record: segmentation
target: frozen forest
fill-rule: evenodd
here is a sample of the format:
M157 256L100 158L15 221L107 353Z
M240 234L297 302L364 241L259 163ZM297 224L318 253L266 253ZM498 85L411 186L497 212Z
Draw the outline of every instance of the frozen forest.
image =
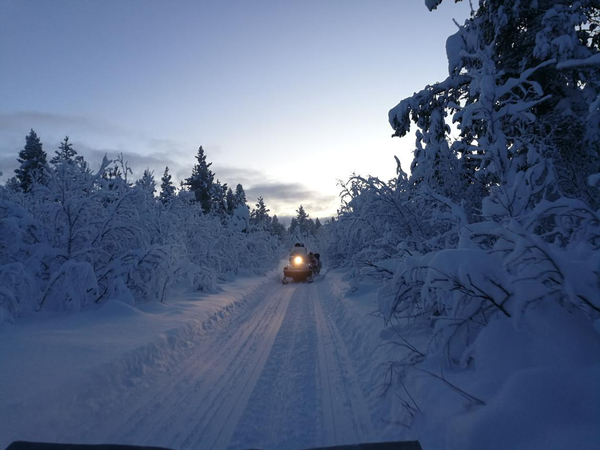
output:
M461 448L507 448L587 448L598 439L599 400L600 240L600 4L596 1L563 2L555 0L537 2L482 0L469 19L447 40L448 78L427 86L390 110L388 118L396 136L404 136L416 126L414 159L408 176L398 164L397 177L387 182L374 177L353 176L343 186L343 206L330 231L329 259L351 269L356 279L377 280L379 313L388 325L382 337L395 344L399 356L390 366L390 383L395 384L404 412L399 422L418 436L431 435L432 448L444 448L444 439ZM523 432L518 447L513 436L504 436L507 422ZM431 11L442 2L426 0Z
M415 136L412 165L404 169L396 156L396 174L392 180L357 173L341 183L340 205L336 217L321 221L300 205L289 227L270 211L263 196L250 202L241 183L234 188L218 180L201 145L189 176L177 188L167 166L160 180L148 169L136 180L124 154L93 163L80 156L67 136L51 156L33 128L26 137L15 174L0 189L0 325L6 329L45 310L57 317L100 311L105 304L121 307L161 306L174 292L216 293L220 286L251 275L258 288L241 294L226 313L212 313L211 321L223 320L222 335L198 321L197 330L175 333L186 345L164 339L159 350L197 351L213 363L214 402L204 402L207 432L217 433L215 447L262 445L258 416L272 417L271 432L277 434L282 404L295 399L304 409L285 408L291 427L312 418L325 436L336 423L336 411L358 433L354 413L362 414L373 442L382 436L419 441L424 449L469 450L595 449L600 441L600 58L600 0L480 0L471 4L471 16L445 41L449 76L402 100L390 99L389 123L394 137ZM324 270L314 284L281 285L280 271L260 284L256 278L276 271L296 241L322 253ZM222 405L231 406L222 433L211 423ZM201 392L198 363L181 384ZM110 366L125 381L134 363ZM139 424L156 413L150 403L140 408ZM307 427L298 443L321 443ZM157 351L160 366L180 360ZM424 0L433 15L443 0ZM200 339L215 340L204 356ZM193 448L203 437L183 442L180 448ZM243 415L236 402L242 397L249 406ZM140 357L140 373L154 369ZM318 422L328 406L329 422ZM339 373L333 383L327 371ZM89 433L100 442L105 435Z
M248 207L244 187L239 183L234 190L216 179L202 147L198 149L191 175L176 190L167 166L158 186L153 173L146 169L139 180L130 180L132 169L122 154L111 160L106 157L95 171L80 155L66 137L49 161L40 139L32 129L19 155L16 175L0 188L0 324L39 311L78 311L116 300L132 305L150 302L162 302L172 287L192 289L198 291L214 291L218 283L241 273L261 273L278 263L289 240L314 238L321 225L318 219L314 221L301 205L289 229L271 215L261 196L252 210Z

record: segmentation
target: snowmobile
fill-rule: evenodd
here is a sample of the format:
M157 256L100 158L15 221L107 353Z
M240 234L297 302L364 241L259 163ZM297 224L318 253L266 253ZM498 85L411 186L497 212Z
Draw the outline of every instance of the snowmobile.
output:
M282 281L283 284L288 284L288 278L292 278L295 282L304 281L313 282L313 274L315 270L314 258L309 257L308 251L305 246L301 244L295 244L295 245L290 252L288 265L283 269L284 275Z

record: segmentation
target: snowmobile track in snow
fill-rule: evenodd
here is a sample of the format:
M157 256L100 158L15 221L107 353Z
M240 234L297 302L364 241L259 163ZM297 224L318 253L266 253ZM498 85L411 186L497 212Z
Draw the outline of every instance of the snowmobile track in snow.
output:
M167 446L176 449L273 448L282 449L364 442L373 439L370 415L347 350L332 318L328 317L321 303L334 300L326 297L325 284L293 284L284 286L269 280L253 293L241 308L225 318L206 334L201 336L187 356L174 367L150 380L145 387L114 405L111 417L105 418L96 431L89 433L87 439L96 442Z
M324 397L327 397L323 401L328 433L326 445L334 445L349 444L368 441L372 438L372 432L370 424L370 414L364 397L360 389L358 380L352 369L352 363L345 345L335 325L324 313L319 298L312 292L311 295L315 308L316 322L319 340L319 361Z

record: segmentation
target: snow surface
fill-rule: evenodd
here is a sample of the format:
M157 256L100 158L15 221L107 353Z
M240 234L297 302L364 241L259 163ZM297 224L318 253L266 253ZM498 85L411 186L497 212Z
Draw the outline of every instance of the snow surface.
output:
M295 448L363 442L399 438L401 430L381 418L390 416L389 405L381 401L382 390L369 384L375 379L382 385L386 368L377 369L375 355L386 357L375 330L381 329L381 319L364 316L376 307L372 291L366 304L343 298L350 286L341 280L342 273L331 273L313 283L281 284L279 269L261 277L251 277L227 283L215 294L181 293L164 304L156 303L135 307L113 300L99 310L69 314L38 314L0 328L0 424L0 447L18 439L60 442L160 445L175 448Z
M240 308L264 282L264 277L244 278L224 285L217 294L181 293L166 304L158 303L147 304L136 308L119 301L110 301L99 309L65 315L42 312L0 328L0 423L0 448L15 439L41 440L86 443L85 433L96 427L102 430L102 423L95 423L94 417L102 412L109 402L118 401L120 393L150 385L156 373L164 373L186 355L194 341L209 333L219 320Z
M221 285L219 293L205 294L182 292L164 304L154 303L135 307L114 300L97 311L63 314L40 313L0 328L0 447L18 439L86 443L113 443L168 446L177 449L210 448L296 448L418 438L425 449L594 449L600 438L599 335L579 311L570 311L548 302L537 315L545 318L517 328L511 322L498 321L485 328L471 349L476 365L449 375L448 381L483 402L475 405L439 379L424 372L403 378L405 390L400 394L390 383L396 381L392 363L407 353L405 342L423 350L433 329L422 323L384 325L377 311L378 282L357 281L342 270L330 270L313 283L281 284L279 269L265 276L244 278ZM406 402L415 401L420 413L411 428L406 427Z

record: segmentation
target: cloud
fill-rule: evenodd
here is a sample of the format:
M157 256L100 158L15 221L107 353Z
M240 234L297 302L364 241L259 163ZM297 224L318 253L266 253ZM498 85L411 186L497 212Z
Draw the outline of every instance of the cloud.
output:
M283 217L294 215L297 208L302 205L311 217L328 217L335 213L339 201L336 196L318 191L312 190L300 183L269 182L253 185L245 191L250 204L259 196L263 197L267 206L268 207Z
M161 152L158 151L142 154L132 151L128 151L122 148L107 147L105 148L95 148L77 141L73 141L74 149L88 161L92 167L99 165L105 155L114 160L121 153L123 153L124 159L133 171L134 176L140 176L147 167L155 171L155 177L159 178L163 173L165 166L169 166L171 174L178 171L183 172L184 168L180 162L178 162L177 153ZM191 170L184 169L188 172Z
M0 154L0 172L2 175L1 179L6 180L14 176L14 170L18 164L16 160L16 155L8 155Z
M234 187L238 184L242 184L246 190L249 187L260 183L269 177L260 171L229 166L214 165L210 168L216 173L216 177L223 182L227 182L230 186Z
M134 172L134 178L140 176L146 167L155 171L155 177L160 178L166 165L170 167L170 171L178 179L188 176L193 162L193 151L188 151L190 147L185 143L168 139L157 139L98 118L83 115L79 116L31 111L0 113L0 171L3 172L2 180L9 178L18 165L17 159L18 153L24 146L26 135L32 127L40 137L45 151L50 159L65 135L69 136L75 150L86 159L93 169L99 166L105 154L112 159L122 152Z
M30 128L36 129L40 128L56 130L60 130L60 133L68 134L73 133L91 133L106 135L126 135L130 136L135 134L134 132L118 125L102 119L83 115L79 116L33 111L18 111L20 112L0 113L0 132L13 132L17 130L28 132Z

